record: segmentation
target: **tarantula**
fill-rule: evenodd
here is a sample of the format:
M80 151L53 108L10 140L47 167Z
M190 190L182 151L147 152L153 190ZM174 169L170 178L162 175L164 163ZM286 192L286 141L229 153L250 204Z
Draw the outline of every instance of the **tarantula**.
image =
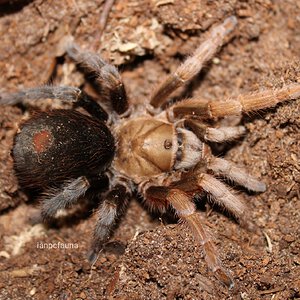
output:
M13 150L14 168L21 186L41 189L49 191L42 200L41 215L45 221L54 217L58 211L73 204L91 188L97 189L97 181L103 174L107 174L110 180L110 188L103 196L98 211L98 217L94 231L89 254L89 262L95 262L99 252L109 237L116 219L126 207L128 199L133 192L140 193L149 207L158 209L163 212L169 207L173 208L181 220L185 221L193 233L195 239L202 244L206 261L209 267L222 282L229 286L234 284L229 272L221 265L215 246L203 227L200 215L196 210L195 202L196 196L203 192L207 193L211 199L234 215L239 222L248 223L245 203L237 196L233 194L226 185L213 175L223 176L254 192L263 192L266 188L265 184L257 180L241 168L226 160L212 155L208 142L222 142L235 139L245 133L244 126L212 128L207 121L275 106L279 102L300 97L300 84L287 85L280 90L269 90L222 101L210 101L197 98L193 98L167 105L171 93L195 76L201 69L204 63L211 58L222 45L226 36L236 27L237 17L231 16L209 31L207 39L154 91L149 103L130 107L121 77L116 68L105 61L95 54L83 51L73 43L69 44L66 50L67 54L82 67L87 74L94 76L103 93L100 97L109 99L111 111L109 116L104 108L91 97L76 87L64 86L44 86L25 90L12 94L5 94L0 97L0 103L11 105L21 103L26 99L36 100L48 98L74 103L75 107L83 107L89 115L70 109L56 109L44 112L36 112L33 116L23 123L15 139Z

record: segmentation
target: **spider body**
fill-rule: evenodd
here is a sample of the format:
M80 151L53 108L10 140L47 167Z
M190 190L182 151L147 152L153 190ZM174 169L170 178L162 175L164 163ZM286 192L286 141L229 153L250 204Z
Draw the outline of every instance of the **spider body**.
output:
M102 122L94 118L82 114L74 110L53 110L46 112L37 112L28 120L22 124L20 131L16 136L13 149L14 167L16 173L22 186L26 188L38 188L42 189L51 186L58 186L67 180L75 179L82 176L92 179L105 171L110 164L114 156L115 150L115 140L107 126Z
M164 176L166 172L171 172L177 170L190 168L196 164L201 157L203 144L199 141L195 134L183 128L180 128L162 118L157 118L150 116L144 116L136 119L127 121L116 128L115 131L119 145L114 162L115 169L119 170L124 176L127 176L137 184L150 178L154 179L158 177Z
M42 199L41 215L45 221L56 216L57 211L73 204L91 188L97 191L97 178L105 174L110 178L109 190L102 195L95 227L88 257L91 263L95 262L99 252L109 237L116 220L122 213L131 194L137 191L143 196L146 204L151 208L163 211L170 207L185 222L192 232L196 241L202 245L206 262L217 278L229 287L233 287L233 281L228 271L223 267L213 242L202 224L202 218L194 203L204 191L213 202L229 211L239 222L251 228L251 224L247 209L242 199L231 191L228 186L214 176L229 178L237 184L255 192L263 192L266 188L265 184L255 178L242 168L224 159L213 156L208 143L215 142L219 143L235 139L245 133L244 126L220 127L211 127L206 120L213 121L228 115L236 115L274 106L278 103L300 97L300 85L296 83L274 90L268 90L221 101L214 101L196 98L187 99L167 106L169 97L172 92L187 82L200 71L204 63L211 58L223 44L226 37L236 27L237 19L232 15L209 31L207 38L183 64L173 73L169 75L153 93L149 102L139 106L130 106L121 77L116 68L102 60L98 55L83 51L79 47L72 43L66 47L67 54L79 64L88 75L93 77L103 93L101 96L110 102L110 115L99 104L78 88L66 86L46 86L24 90L17 93L0 95L0 105L12 105L23 102L26 98L35 101L47 98L70 102L85 109L91 116L87 116L74 110L54 110L36 114L22 125L20 133L16 137L13 152L16 173L21 184L26 187L40 188L48 192Z

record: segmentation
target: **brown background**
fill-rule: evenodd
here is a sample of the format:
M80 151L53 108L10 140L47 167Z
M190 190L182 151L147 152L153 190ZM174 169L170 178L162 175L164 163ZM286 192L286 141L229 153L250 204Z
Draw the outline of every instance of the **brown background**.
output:
M249 131L245 138L221 150L225 157L245 167L268 184L268 191L259 195L243 193L253 220L265 233L257 236L243 229L228 216L202 205L202 215L207 215L206 225L214 236L224 265L230 269L239 290L235 293L220 284L208 270L200 247L194 244L193 239L184 227L169 224L166 217L160 219L150 215L140 202L134 199L113 238L91 270L85 258L94 219L74 218L60 228L45 228L41 225L30 226L29 219L37 209L19 189L12 171L12 162L9 154L13 138L23 114L18 107L0 108L0 210L0 299L98 299L296 299L300 297L300 219L299 184L300 180L299 151L299 100L279 105L274 109L245 116L242 121ZM73 35L78 44L88 49L94 48L106 58L119 65L131 102L146 101L154 86L166 74L174 69L203 39L205 30L232 14L238 15L239 25L228 43L189 86L177 94L200 96L215 100L257 90L279 87L286 83L300 81L299 61L300 45L300 1L271 1L267 0L237 1L128 0L116 1L111 12L108 24L100 41L95 43L99 16L102 10L103 1L98 0L15 1L10 5L0 6L0 91L13 91L46 83L52 75L54 83L84 85L84 79L68 59L54 59L62 54L60 43L68 35ZM51 243L78 243L78 249L39 249L36 242Z

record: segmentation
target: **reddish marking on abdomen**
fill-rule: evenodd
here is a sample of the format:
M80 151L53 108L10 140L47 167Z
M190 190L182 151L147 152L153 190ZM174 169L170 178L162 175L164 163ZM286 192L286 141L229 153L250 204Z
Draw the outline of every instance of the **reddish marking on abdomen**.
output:
M52 143L53 138L51 133L47 130L43 130L41 131L36 133L33 137L33 142L34 148L37 153L40 153L46 151Z

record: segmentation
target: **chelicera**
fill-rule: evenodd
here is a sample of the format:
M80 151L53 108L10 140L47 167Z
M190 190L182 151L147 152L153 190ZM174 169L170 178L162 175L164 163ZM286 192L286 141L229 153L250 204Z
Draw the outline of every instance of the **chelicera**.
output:
M265 184L253 177L243 169L224 159L213 156L208 142L223 142L235 139L245 133L245 127L239 126L214 128L210 125L212 121L230 115L237 115L274 106L280 102L300 97L300 85L295 83L276 90L268 90L221 101L211 101L195 98L188 99L168 105L169 97L177 88L185 84L199 72L206 61L210 59L222 45L226 36L236 27L237 19L233 15L210 30L206 40L181 65L158 86L147 103L134 106L129 104L121 77L116 68L101 59L98 55L81 50L78 46L72 43L66 49L68 55L81 66L86 73L94 76L103 93L100 97L110 100L109 115L101 105L80 89L68 86L45 86L24 90L14 94L3 94L0 99L0 104L13 105L28 99L36 101L45 98L58 99L64 102L73 102L74 106L84 108L90 115L84 114L74 109L57 109L36 113L21 125L19 132L16 136L13 151L15 172L22 187L43 189L47 194L42 200L41 215L45 221L54 217L59 210L72 205L92 188L96 190L98 179L105 174L110 178L109 190L102 195L88 259L93 263L107 240L118 216L123 212L132 193L140 193L149 207L163 212L169 207L173 208L177 215L189 226L195 238L203 247L206 261L209 267L222 282L229 286L233 286L233 281L228 271L223 267L213 243L202 224L201 217L195 206L195 202L203 192L209 194L212 201L223 207L235 216L238 221L244 224L250 224L246 206L238 196L232 193L227 185L214 176L223 176L254 192L263 192L266 188Z

